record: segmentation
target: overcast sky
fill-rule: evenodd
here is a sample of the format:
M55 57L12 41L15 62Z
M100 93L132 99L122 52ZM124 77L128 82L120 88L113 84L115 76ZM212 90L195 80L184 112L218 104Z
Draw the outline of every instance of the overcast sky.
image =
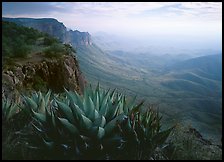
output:
M55 18L59 21L64 23L65 26L73 30L87 31L91 34L101 31L109 33L115 33L119 35L146 36L159 36L186 37L186 39L192 38L217 40L221 45L222 25L222 2L2 2L2 15L5 17L24 17L39 18L48 17Z

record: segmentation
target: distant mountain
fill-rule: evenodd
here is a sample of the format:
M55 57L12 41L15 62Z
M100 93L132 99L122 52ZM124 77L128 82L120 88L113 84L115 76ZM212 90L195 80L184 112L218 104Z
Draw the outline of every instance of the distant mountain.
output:
M87 46L92 44L92 42L90 34L87 32L81 32L77 30L73 31L74 30L69 30L65 27L63 23L59 22L55 19L51 18L37 18L39 19L33 18L7 18L3 17L2 20L5 21L13 22L20 25L28 27L31 27L45 33L49 33L48 34L57 38L64 43L68 43L73 45L73 47L83 46Z
M202 77L210 79L222 81L222 56L221 54L217 54L215 55L211 55L203 56L186 60L185 61L181 61L172 65L167 67L167 70L170 71L182 71L180 72L187 71L191 71L198 75L202 76Z

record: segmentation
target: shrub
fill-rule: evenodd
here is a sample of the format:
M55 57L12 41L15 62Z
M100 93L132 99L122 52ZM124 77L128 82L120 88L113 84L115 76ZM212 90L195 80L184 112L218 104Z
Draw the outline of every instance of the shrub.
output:
M53 45L55 43L59 43L59 41L55 38L48 35L47 34L44 38L44 45L49 46Z
M45 91L47 88L47 82L43 80L40 76L36 75L34 78L33 85L34 90L36 90Z
M49 58L58 58L62 56L64 52L64 51L61 45L56 43L55 43L49 47L47 47L44 51L45 56Z

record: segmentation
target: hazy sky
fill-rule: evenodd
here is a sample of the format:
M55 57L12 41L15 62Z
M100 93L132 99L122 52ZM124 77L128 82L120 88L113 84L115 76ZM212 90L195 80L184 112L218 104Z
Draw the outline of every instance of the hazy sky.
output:
M59 21L64 23L66 27L74 30L76 29L80 31L88 31L91 35L99 31L103 31L109 33L115 33L119 35L145 36L179 37L183 37L203 40L204 39L209 39L214 40L220 44L221 44L222 34L222 2L2 2L2 15L5 17L26 17L39 18L48 17L55 18Z

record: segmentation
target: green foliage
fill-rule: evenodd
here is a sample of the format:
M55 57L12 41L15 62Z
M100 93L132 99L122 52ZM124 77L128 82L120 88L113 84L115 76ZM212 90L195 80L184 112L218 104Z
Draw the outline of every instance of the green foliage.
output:
M7 121L6 122L8 121L20 111L19 107L15 104L11 102L8 100L2 100L2 113L3 121Z
M39 90L43 91L47 89L47 84L40 76L36 75L34 78L33 86L34 90Z
M13 55L14 53L13 57L25 58L27 57L29 52L31 51L31 47L24 42L23 39L21 39L17 38L16 40L15 38L15 45L13 49Z
M122 137L117 138L112 132L116 130L117 126L117 122L122 122L128 116L124 114L124 108L121 103L122 96L117 94L115 97L115 90L111 93L105 91L101 92L98 87L94 92L92 89L86 89L83 96L78 95L76 92L72 92L66 91L66 95L64 99L62 99L55 97L51 102L50 109L46 104L42 104L41 108L35 101L29 98L25 100L27 107L31 108L32 114L36 121L34 125L36 129L40 134L44 146L54 151L66 149L63 151L69 152L74 151L70 155L64 158L74 158L73 156L75 155L80 158L96 158L102 156L102 154L105 154L104 151L110 148L108 140L115 141L122 141ZM57 155L63 157L63 152ZM43 111L35 111L40 108ZM114 108L114 111L109 109Z
M138 112L139 107L136 107L136 109L133 109L130 113L130 118L129 123L125 126L121 126L122 132L124 133L125 139L127 143L123 151L123 159L134 159L139 160L144 159L146 160L151 158L154 154L156 149L163 145L174 127L171 128L163 131L160 130L161 126L160 122L162 117L160 115L159 117L159 112L154 110L151 108L147 109L147 111L143 113Z
M30 113L33 111L36 112L40 112L45 113L45 107L46 107L50 105L50 101L51 91L50 89L45 95L41 92L40 91L38 92L33 92L31 95L31 97L25 96L23 96L24 102L23 106L22 104L22 108L25 112L26 111Z
M48 46L44 51L44 55L49 58L57 58L61 57L64 53L64 50L62 45L57 43L52 44L49 48Z
M30 51L30 45L34 44L37 38L38 38L44 35L43 34L34 29L20 26L10 22L4 22L3 20L2 25L2 45L3 49L2 50L3 54L3 58L8 57L26 57L27 55Z
M57 39L46 34L45 38L44 36L44 40L43 44L47 46L50 46L56 43L59 43L58 39Z
M37 135L29 138L29 145L37 147L41 150L45 150L45 156L47 151L48 157L58 159L102 159L106 158L115 159L144 159L152 154L154 149L165 141L169 134L171 129L161 132L159 131L160 127L160 117L151 110L146 113L146 115L140 113L140 109L143 103L135 105L135 98L130 102L127 101L124 95L109 90L107 91L100 90L99 84L94 91L91 87L85 88L83 96L80 95L75 92L65 90L64 96L55 96L50 101L50 92L44 97L40 91L38 94L33 94L31 98L24 96L24 109L28 109L34 120L32 123ZM135 153L142 154L142 156L137 156Z
M71 54L72 53L76 53L75 49L69 44L64 44L64 48L67 55Z
M74 48L68 44L65 44L63 45L59 43L54 43L52 44L44 50L44 53L46 57L51 58L56 58L60 57L65 54L65 55L69 55L76 52Z

